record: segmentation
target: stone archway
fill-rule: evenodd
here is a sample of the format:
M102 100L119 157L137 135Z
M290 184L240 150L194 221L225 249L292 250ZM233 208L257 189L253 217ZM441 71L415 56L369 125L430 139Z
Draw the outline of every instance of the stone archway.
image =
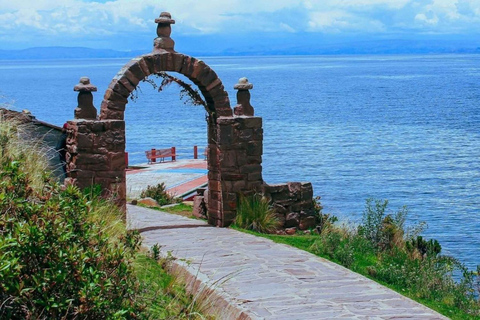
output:
M79 92L78 101L79 105L75 111L75 120L68 121L67 132L67 176L66 183L73 183L83 188L96 184L102 186L103 194L114 199L119 206L126 210L125 140L125 127L124 114L128 98L139 82L151 75L166 71L181 73L188 78L199 88L207 103L208 121L208 187L207 216L210 224L222 227L230 225L235 219L238 194L261 193L267 197L285 227L312 228L315 223L314 211L312 199L313 191L311 184L299 182L275 185L264 184L262 173L263 134L262 118L254 116L254 110L250 103L250 90L253 86L243 77L234 88L238 90L237 97L237 104L232 112L229 99L221 81L213 70L202 61L174 51L174 42L170 37L172 20L170 14L164 12L156 19L158 36L154 41L153 52L133 59L122 68L113 79L105 93L101 108L100 115L97 120L92 93L98 89L90 83L88 78L82 78L74 90Z
M151 75L167 71L180 73L190 79L199 89L205 98L208 117L208 196L207 207L209 223L218 226L227 226L232 223L236 215L237 195L243 193L261 192L263 184L262 171L263 134L261 118L253 117L253 109L249 104L248 86L240 85L241 96L245 105L237 105L234 117L228 95L216 73L203 61L174 51L174 42L170 37L171 29L170 25L174 23L169 14L164 12L156 19L158 36L154 41L154 51L133 59L122 68L113 79L105 93L101 107L99 119L77 119L69 122L67 144L67 163L69 179L81 187L97 184L101 185L106 194L113 195L119 205L125 207L126 202L125 151L125 130L124 113L130 95L141 81ZM80 109L77 114L83 114Z
M220 168L221 159L223 155L217 142L217 134L218 119L232 118L233 113L230 106L229 97L215 71L202 61L180 53L163 51L144 55L132 60L123 67L114 78L106 91L101 107L100 120L124 120L124 114L129 97L140 81L152 75L167 71L180 73L190 79L201 91L207 104L206 109L208 116L208 170L209 174L208 185L209 192L208 209L210 222L215 225L224 225L223 212L223 202L222 191L228 191L226 187L221 185L221 172L225 171Z

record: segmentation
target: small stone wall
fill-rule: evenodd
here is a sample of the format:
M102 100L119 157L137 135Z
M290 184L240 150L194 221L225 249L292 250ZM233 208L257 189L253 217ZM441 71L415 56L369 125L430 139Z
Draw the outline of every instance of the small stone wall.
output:
M285 184L275 184L269 185L265 184L263 193L270 201L274 210L278 215L282 224L283 228L297 228L301 230L307 230L316 226L313 198L313 188L311 182L290 182Z

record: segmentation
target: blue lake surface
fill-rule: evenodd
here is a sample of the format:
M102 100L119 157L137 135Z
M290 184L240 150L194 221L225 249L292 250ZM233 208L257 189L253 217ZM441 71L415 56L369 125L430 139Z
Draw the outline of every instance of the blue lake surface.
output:
M344 220L359 221L367 198L389 199L389 210L396 211L404 205L409 207L411 223L425 221L428 225L425 235L439 240L443 246L443 252L455 256L472 268L480 262L480 55L392 55L383 56L208 57L203 59L218 73L229 93L232 105L236 104L234 85L240 77L246 76L254 84L251 101L257 116L263 117L264 139L263 173L265 182L312 181L315 195L320 195L326 212L333 213ZM110 80L128 59L91 59L54 61L0 61L0 94L18 110L28 109L39 119L59 125L72 118L77 95L72 89L81 76L89 76L98 89L94 96L97 109ZM172 86L160 93L154 91L149 84L143 83L137 100L128 104L126 113L127 149L132 164L146 162L144 151L153 147L160 148L176 146L181 158L192 158L194 144L202 148L206 145L206 113L201 108L183 104L178 98L179 88Z

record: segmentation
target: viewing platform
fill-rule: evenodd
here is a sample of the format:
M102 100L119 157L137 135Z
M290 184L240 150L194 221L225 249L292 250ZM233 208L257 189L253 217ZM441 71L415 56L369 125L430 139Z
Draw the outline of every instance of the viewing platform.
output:
M159 162L155 162L151 164L141 164L129 167L126 172L127 198L139 198L141 193L148 185L155 186L163 182L167 188L167 192L171 195L185 199L197 189L206 186L208 182L207 171L207 161L199 159L193 159L189 160L183 160Z

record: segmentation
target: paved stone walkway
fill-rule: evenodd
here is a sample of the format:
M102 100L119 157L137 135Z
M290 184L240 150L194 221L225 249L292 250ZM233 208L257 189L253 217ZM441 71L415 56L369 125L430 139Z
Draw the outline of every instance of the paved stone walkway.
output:
M195 287L201 286L201 282L214 291L211 301L217 303L216 309L222 312L218 319L300 319L304 320L313 319L447 319L439 314L377 283L326 260L286 245L278 244L266 239L246 234L230 229L209 227L205 222L135 206L128 205L128 222L130 228L147 230L142 233L144 244L149 247L157 243L161 245L163 254L169 251L178 259L176 265L183 269Z

